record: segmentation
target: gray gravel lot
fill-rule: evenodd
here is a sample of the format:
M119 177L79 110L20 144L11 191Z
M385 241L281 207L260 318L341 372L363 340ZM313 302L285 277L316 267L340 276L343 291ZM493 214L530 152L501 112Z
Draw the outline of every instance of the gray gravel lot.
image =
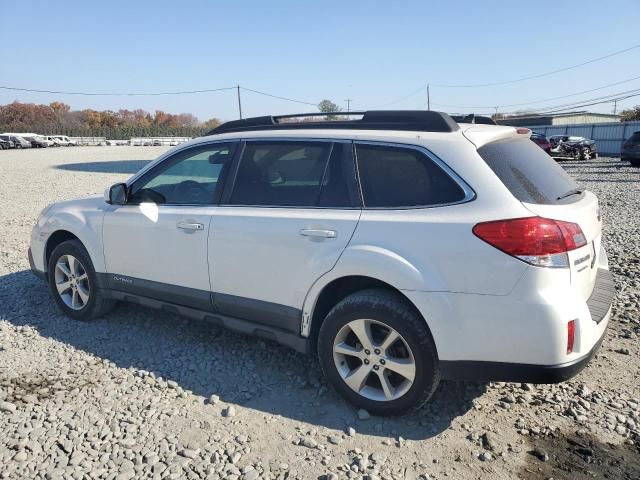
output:
M54 307L46 287L29 272L26 254L31 228L40 210L51 202L99 193L111 184L125 179L167 147L79 147L0 152L0 478L76 479L187 478L235 479L282 478L364 478L368 479L445 478L601 478L640 479L640 366L638 342L640 331L640 171L616 159L602 158L585 162L562 162L566 170L600 198L606 231L605 242L618 291L613 317L600 354L577 378L560 385L442 383L431 402L418 412L398 418L360 418L357 412L327 388L316 361L269 342L237 335L209 325L131 305L121 305L105 318L86 324L63 317Z

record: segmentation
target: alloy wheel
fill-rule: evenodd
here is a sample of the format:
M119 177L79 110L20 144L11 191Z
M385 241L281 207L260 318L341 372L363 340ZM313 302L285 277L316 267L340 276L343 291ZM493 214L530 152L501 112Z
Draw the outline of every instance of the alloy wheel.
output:
M54 275L56 289L60 297L67 306L74 310L80 310L86 306L90 297L90 287L88 275L83 265L74 255L67 254L61 256L56 263Z
M369 319L358 319L349 322L340 329L334 340L333 355L336 368L343 381L354 391L365 398L376 401L391 401L402 397L413 385L416 374L416 365L414 356L408 344L399 332L380 321Z

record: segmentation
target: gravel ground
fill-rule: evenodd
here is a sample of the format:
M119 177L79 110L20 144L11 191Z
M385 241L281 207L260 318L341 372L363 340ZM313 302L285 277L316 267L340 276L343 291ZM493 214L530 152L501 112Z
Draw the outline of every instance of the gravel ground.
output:
M376 418L355 410L327 388L316 361L266 341L245 337L201 323L131 305L121 305L104 319L82 324L63 317L53 305L45 285L30 274L26 257L30 231L40 210L50 202L102 192L110 184L123 180L166 148L162 147L80 147L0 152L0 478L99 478L104 479L163 478L257 479L262 478L364 478L369 479L446 478L640 478L640 367L638 340L640 333L640 171L614 159L562 163L566 170L600 197L606 232L605 241L618 292L608 333L600 353L578 377L561 385L442 383L431 402L417 413L397 418Z

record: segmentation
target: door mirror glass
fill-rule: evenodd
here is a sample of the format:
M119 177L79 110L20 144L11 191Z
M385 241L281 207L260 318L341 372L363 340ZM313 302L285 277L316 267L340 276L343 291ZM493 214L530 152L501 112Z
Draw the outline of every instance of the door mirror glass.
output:
M127 188L126 184L122 183L117 183L110 187L108 193L108 198L107 202L111 204L118 205L122 205L126 203L127 195Z

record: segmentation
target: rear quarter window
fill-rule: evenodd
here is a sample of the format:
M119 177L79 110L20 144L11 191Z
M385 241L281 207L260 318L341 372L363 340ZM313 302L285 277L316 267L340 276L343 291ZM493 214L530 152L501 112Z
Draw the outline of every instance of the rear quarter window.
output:
M577 200L581 197L575 195L564 199L558 199L568 192L579 188L575 181L545 152L526 138L515 138L492 142L478 149L479 154L514 197L523 202L537 204L548 204L567 203Z
M364 144L356 144L356 152L365 208L404 208L438 206L460 202L465 199L465 192L447 173L423 153L413 148Z

